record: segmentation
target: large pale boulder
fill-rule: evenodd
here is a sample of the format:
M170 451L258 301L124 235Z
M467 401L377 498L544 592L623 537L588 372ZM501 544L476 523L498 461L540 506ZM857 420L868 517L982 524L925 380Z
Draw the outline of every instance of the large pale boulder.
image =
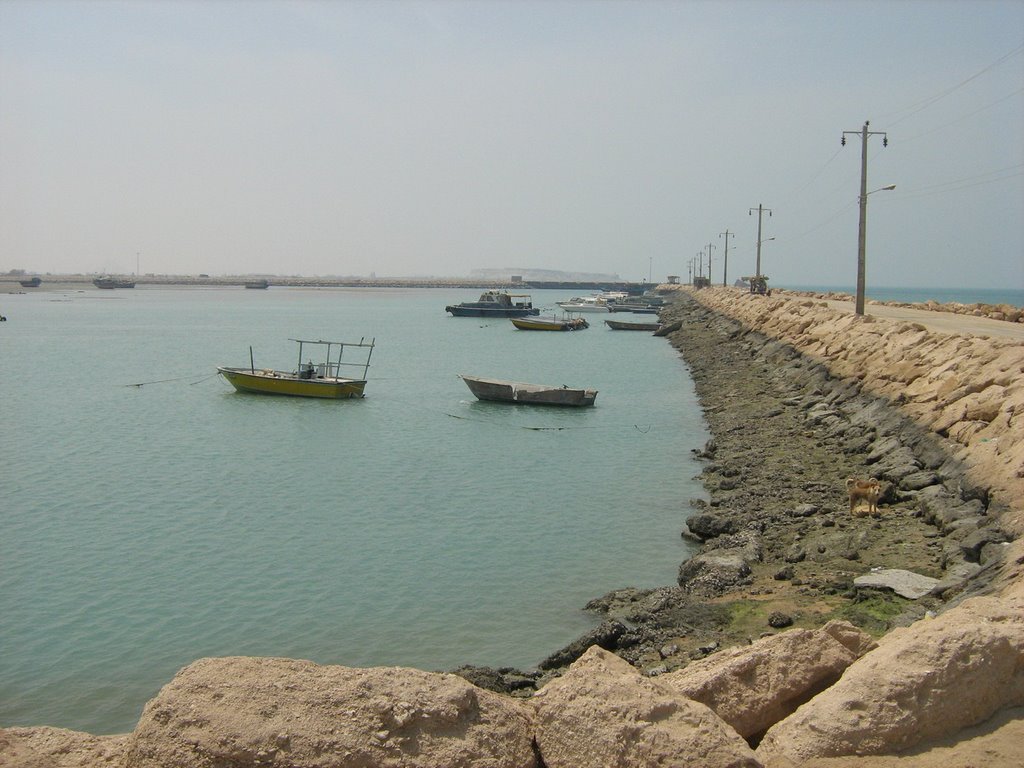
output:
M1002 708L1024 705L1024 599L986 597L971 599L935 618L922 620L909 627L892 631L877 648L850 666L839 681L767 731L756 754L767 763L801 762L818 757L893 754L982 722Z
M755 736L789 715L809 699L838 680L846 668L876 645L871 637L847 622L833 621L818 630L796 629L762 639L749 646L727 649L675 672L661 676L659 680L679 693L708 706L745 738Z
M127 768L226 768L268 765L300 765L306 768L357 767L446 768L531 768L536 764L532 748L533 714L530 705L477 688L458 676L401 668L357 669L284 659L236 657L200 660L183 669L146 707L128 745Z
M123 763L123 757L127 736L96 736L86 733L50 727L16 728L0 729L0 765L4 768L119 768Z
M537 741L544 764L549 768L643 768L649 766L663 768L755 768L760 765L743 739L706 706L677 694L655 678L643 677L625 661L597 647L592 647L560 677L542 688L533 698L538 714Z

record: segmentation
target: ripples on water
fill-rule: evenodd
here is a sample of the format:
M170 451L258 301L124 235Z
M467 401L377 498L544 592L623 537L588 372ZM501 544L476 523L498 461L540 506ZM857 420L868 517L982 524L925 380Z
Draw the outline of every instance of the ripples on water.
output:
M691 498L701 493L690 451L707 437L685 367L667 341L644 334L607 331L598 315L587 332L562 334L516 331L508 321L447 317L444 304L476 298L476 291L137 289L133 291L41 293L5 297L0 342L3 415L0 524L0 726L46 724L101 733L129 731L144 704L179 668L201 656L274 655L356 666L393 664L443 670L462 663L531 666L595 623L580 606L613 588L670 584L687 550L678 536ZM252 344L257 367L294 368L293 338L357 339L377 338L365 400L336 402L240 395L212 373L218 365L246 365ZM475 402L457 373L598 388L596 408L564 411ZM550 308L566 294L536 291L535 302Z

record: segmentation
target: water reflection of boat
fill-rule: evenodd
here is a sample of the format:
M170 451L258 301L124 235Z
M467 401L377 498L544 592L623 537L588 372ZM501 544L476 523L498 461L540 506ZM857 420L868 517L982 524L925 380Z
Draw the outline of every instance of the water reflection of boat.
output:
M485 291L476 302L465 302L455 305L446 306L445 311L456 317L521 317L539 314L539 310L533 307L531 297L526 294L511 294L499 291Z
M363 398L367 372L375 341L366 342L362 338L359 343L327 341L317 341L289 339L299 344L298 367L291 372L268 369L255 369L252 351L250 346L250 368L218 367L218 371L239 392L334 399ZM310 360L302 362L304 346L320 346L326 349L323 361L315 364ZM357 361L342 360L346 349L365 350L365 356ZM361 368L361 378L342 377L343 366L351 366L357 369Z
M559 387L500 380L460 375L474 395L480 400L527 404L582 407L593 405L597 395L597 390L571 388L565 385Z
M119 278L108 276L102 276L93 279L93 283L97 288L104 289L131 288L135 288L135 282L125 278Z
M554 318L528 317L514 318L510 320L516 328L523 330L552 331L573 331L585 329L589 327L587 320L581 317L569 317L562 319Z

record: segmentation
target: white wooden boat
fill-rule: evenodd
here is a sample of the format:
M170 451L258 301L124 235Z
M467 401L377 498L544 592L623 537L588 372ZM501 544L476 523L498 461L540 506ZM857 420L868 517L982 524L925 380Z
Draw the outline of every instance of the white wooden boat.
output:
M597 390L572 388L565 386L551 386L460 375L474 395L481 400L525 404L579 407L594 405L597 394Z
M573 312L609 312L608 300L603 297L593 296L587 297L574 297L567 301L555 302L562 310Z
M617 330L651 331L652 332L660 330L662 326L661 323L655 322L651 323L618 321L614 320L604 320L611 330Z

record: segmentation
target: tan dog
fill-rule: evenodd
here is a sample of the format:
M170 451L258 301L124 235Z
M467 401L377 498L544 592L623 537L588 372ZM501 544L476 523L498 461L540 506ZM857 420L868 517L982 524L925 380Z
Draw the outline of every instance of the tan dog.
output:
M874 479L863 480L850 477L846 481L846 486L850 502L850 513L856 516L862 516L877 513L877 503L881 495L881 485L879 481ZM857 501L865 501L868 505L867 511L857 509Z

